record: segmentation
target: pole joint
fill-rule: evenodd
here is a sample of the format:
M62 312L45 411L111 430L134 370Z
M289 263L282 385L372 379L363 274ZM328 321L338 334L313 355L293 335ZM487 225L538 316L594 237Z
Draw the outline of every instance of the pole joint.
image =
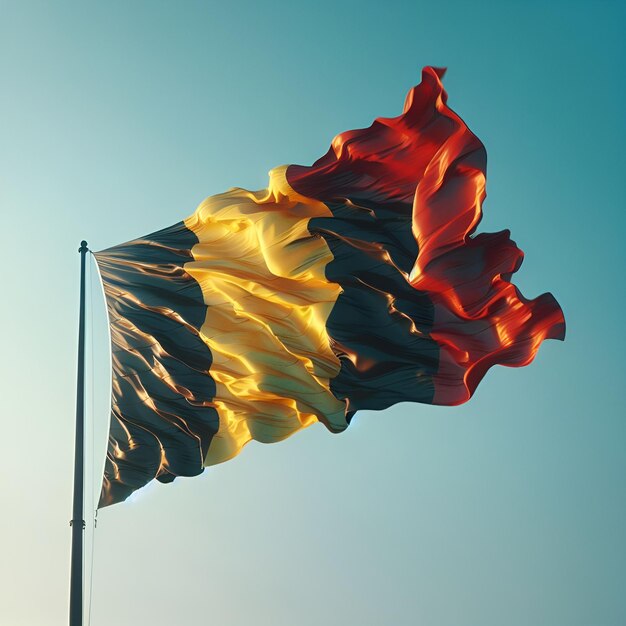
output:
M82 525L82 527L83 531L86 527L86 521L81 519L81 520L72 519L69 523L70 527L74 527L74 523L78 523L79 521Z

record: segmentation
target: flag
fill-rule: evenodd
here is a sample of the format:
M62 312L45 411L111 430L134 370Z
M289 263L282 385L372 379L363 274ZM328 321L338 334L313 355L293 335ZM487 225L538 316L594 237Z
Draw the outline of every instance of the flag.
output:
M447 105L441 69L426 67L420 84L409 92L401 116L377 119L370 127L336 135L327 154L311 166L288 165L270 171L268 188L257 192L236 188L204 200L190 218L152 234L95 254L106 294L112 345L113 380L111 425L100 507L122 501L154 478L162 482L202 473L203 468L233 458L250 441L277 442L318 421L334 434L345 430L358 409L382 409L401 401L454 406L468 400L491 365L521 366L530 363L545 338L563 339L565 328L562 311L550 293L526 300L510 281L524 257L507 232L475 234L485 193L486 152L482 143Z

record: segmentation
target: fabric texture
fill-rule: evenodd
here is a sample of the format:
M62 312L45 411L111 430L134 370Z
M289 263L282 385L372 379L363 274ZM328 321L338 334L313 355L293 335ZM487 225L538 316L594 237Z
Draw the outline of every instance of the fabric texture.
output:
M113 357L113 383L111 428L100 507L119 502L154 478L163 482L200 473L204 467L233 458L251 440L267 443L279 441L318 421L334 432L343 432L358 409L384 409L400 400L453 406L468 400L491 365L523 366L531 362L544 338L564 339L565 325L562 311L550 293L526 300L510 281L524 256L506 232L475 235L485 194L486 158L485 147L449 107L442 83L443 70L426 67L420 84L409 92L402 115L378 119L368 128L339 134L325 156L309 167L290 165L271 170L268 188L257 193L238 188L206 199L188 219L155 234L97 253L109 311Z

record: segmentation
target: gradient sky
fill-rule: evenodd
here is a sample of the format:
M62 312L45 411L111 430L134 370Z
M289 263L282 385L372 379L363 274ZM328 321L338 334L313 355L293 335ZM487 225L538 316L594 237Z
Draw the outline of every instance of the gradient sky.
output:
M527 257L515 280L528 298L551 290L564 308L568 329L565 343L546 341L533 365L523 369L493 368L468 404L453 409L404 403L382 413L362 412L343 435L331 435L319 424L274 447L251 443L238 459L169 485L152 484L125 503L100 511L96 533L91 614L95 626L218 624L226 626L618 626L626 623L626 441L624 361L625 93L624 3L616 2L229 2L110 1L97 3L0 0L0 234L6 267L2 280L2 461L0 475L0 623L10 626L55 626L67 623L77 328L79 243L84 237L95 251L169 225L189 215L204 197L234 186L264 188L269 168L284 163L309 164L324 153L336 132L369 125L375 116L396 116L424 64L446 66L449 103L486 145L489 161L483 232L508 228ZM101 293L94 271L90 351L89 433L88 510L99 484L108 427L109 359ZM88 511L87 554L91 553L91 522Z

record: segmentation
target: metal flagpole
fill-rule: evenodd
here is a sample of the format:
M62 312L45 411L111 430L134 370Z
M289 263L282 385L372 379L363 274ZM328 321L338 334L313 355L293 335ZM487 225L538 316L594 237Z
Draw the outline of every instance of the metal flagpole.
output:
M76 413L75 452L73 506L72 518L70 524L72 531L69 626L83 626L83 532L85 527L84 514L84 419L84 376L85 336L85 258L88 251L87 242L83 240L78 251L81 255L80 294L79 332L78 343L78 359Z

